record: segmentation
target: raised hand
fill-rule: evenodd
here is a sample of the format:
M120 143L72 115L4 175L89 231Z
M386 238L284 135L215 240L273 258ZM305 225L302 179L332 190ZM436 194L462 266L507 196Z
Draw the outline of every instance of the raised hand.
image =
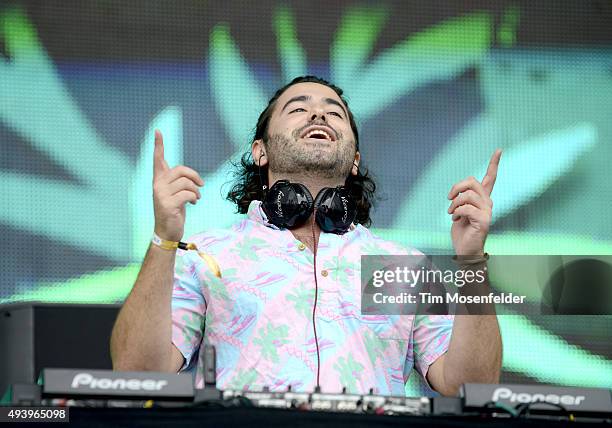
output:
M192 169L182 165L170 169L164 158L163 138L160 131L156 129L155 136L153 190L155 221L155 233L163 239L173 241L180 241L183 235L186 215L185 203L189 202L195 205L201 196L199 189L204 183L199 174Z
M499 163L502 151L497 148L491 159L485 176L481 183L475 177L470 177L453 185L448 195L448 199L452 200L447 212L452 215L453 223L451 229L451 235L454 248L457 255L466 256L479 256L484 254L484 246L491 222L493 202L490 197L496 180Z

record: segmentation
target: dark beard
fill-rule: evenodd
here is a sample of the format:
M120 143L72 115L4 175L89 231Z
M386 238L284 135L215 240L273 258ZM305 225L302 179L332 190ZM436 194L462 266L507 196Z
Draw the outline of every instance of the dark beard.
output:
M355 144L344 140L339 132L337 140L331 143L336 147L332 152L315 147L308 147L298 141L301 130L295 130L290 138L278 134L272 135L264 142L267 149L267 154L271 171L280 174L288 174L293 175L301 173L310 176L328 179L345 178L350 174L355 154Z

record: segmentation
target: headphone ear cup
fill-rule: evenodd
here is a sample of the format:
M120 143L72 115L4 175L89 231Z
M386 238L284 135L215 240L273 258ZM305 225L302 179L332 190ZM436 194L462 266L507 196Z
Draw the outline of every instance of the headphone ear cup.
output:
M339 186L335 188L323 188L318 194L314 202L314 207L316 210L316 220L320 228L325 232L339 234L346 233L356 216L357 212L355 203L347 190L344 186Z
M311 215L313 208L313 200L312 196L306 187L299 183L291 183L286 180L279 180L268 191L262 203L262 208L270 223L282 228L292 228L305 222Z

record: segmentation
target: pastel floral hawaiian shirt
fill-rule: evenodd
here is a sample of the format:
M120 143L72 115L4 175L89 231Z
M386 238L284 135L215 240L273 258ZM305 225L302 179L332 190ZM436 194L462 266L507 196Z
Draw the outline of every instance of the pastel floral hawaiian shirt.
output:
M195 386L203 387L203 363L198 354L202 342L216 346L217 387L221 389L237 389L285 391L290 385L293 391L313 391L316 384L317 354L312 318L315 291L313 253L289 232L268 223L258 201L253 201L244 220L227 229L203 232L188 239L214 257L222 272L222 278L217 278L195 251L177 251L172 303L173 342L187 361L182 370L195 371ZM403 396L405 385L413 367L425 378L429 366L448 349L452 328L453 316L362 315L360 301L360 255L404 255L421 253L375 236L367 229L358 224L342 235L321 233L316 258L318 297L315 315L320 357L320 383L322 392L337 392L368 393L372 388L375 394Z

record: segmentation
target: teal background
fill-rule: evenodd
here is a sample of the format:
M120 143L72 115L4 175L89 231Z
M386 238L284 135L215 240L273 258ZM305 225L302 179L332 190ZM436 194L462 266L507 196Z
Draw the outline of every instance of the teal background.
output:
M15 1L0 4L0 224L2 256L0 263L0 303L34 300L54 302L120 302L128 295L154 227L151 197L153 129L163 130L168 164L184 163L198 170L206 182L200 204L188 207L186 235L208 228L226 227L239 218L223 196L231 177L230 162L248 149L256 119L275 89L297 75L315 73L343 87L360 126L362 158L377 179L381 198L373 213L375 233L434 254L452 252L446 195L452 183L471 175L481 178L494 148L504 149L494 194L494 220L486 251L496 254L612 254L612 230L610 162L612 153L612 10L609 2L475 2L257 2L107 2ZM499 317L504 340L504 381L611 387L612 381L611 317L545 317L508 311ZM407 393L423 393L423 386L410 383Z

